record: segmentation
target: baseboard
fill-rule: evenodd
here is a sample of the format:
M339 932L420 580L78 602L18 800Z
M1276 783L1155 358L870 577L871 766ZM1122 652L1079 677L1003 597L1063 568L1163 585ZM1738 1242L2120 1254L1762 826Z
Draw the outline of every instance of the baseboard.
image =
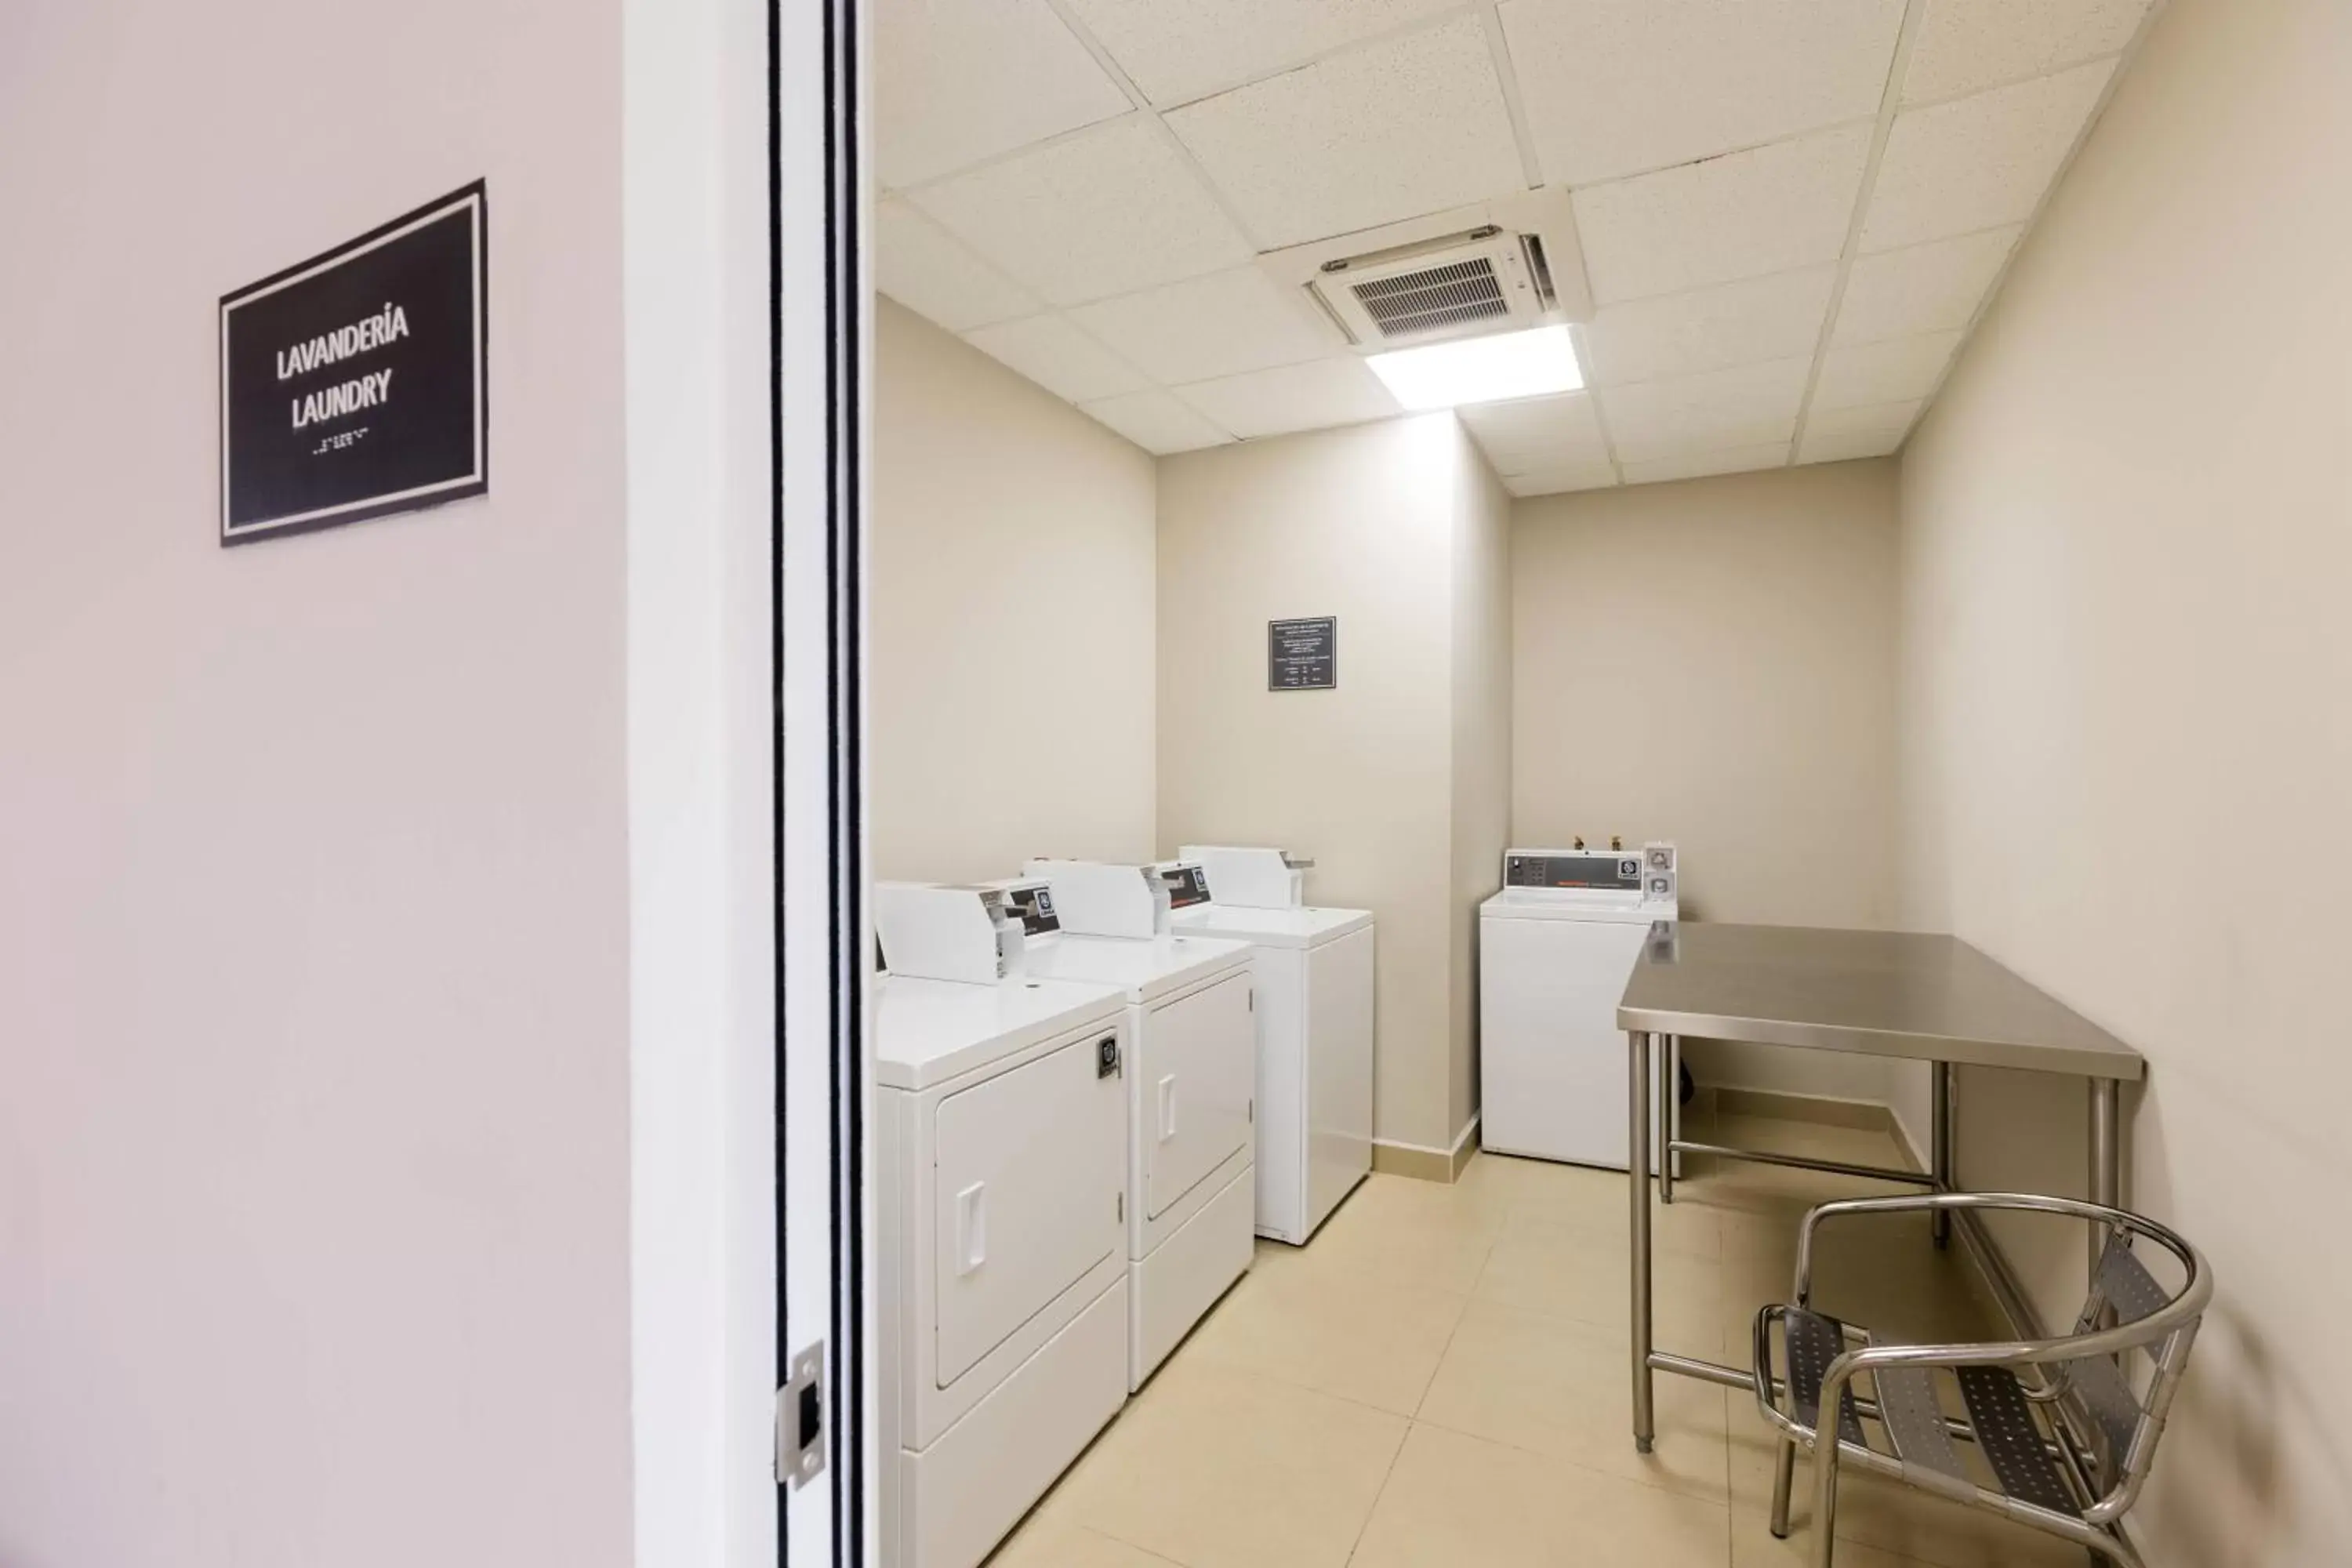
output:
M1480 1117L1475 1112L1450 1148L1437 1148L1396 1141L1374 1139L1372 1148L1372 1168L1375 1172L1445 1184L1455 1182L1475 1152Z

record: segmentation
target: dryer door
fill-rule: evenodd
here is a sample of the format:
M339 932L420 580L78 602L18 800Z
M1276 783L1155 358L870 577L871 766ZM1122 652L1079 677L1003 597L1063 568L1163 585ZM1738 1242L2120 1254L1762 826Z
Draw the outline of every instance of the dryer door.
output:
M1149 1217L1159 1216L1253 1138L1252 1102L1255 1094L1256 1038L1248 968L1242 968L1230 977L1149 1011L1137 1046L1139 1125Z
M1097 1041L1118 1031L1108 1026L1087 1032L1052 1053L946 1097L936 1105L933 1217L937 1303L937 1385L945 1388L1124 1242L1118 1209L1124 1186L1124 1086L1116 1076L1098 1076Z

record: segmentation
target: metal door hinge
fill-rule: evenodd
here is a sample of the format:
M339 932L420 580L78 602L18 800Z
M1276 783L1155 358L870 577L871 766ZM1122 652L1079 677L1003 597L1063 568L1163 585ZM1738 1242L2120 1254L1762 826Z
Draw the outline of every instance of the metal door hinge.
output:
M1247 1103L1247 1121L1254 1126L1255 1117L1255 1101L1253 1097Z
M824 1342L819 1341L799 1352L793 1359L789 1380L777 1393L775 1470L777 1481L798 1489L822 1472L825 1463L824 1420Z
M1123 1189L1115 1194L1115 1209L1117 1216L1119 1222L1124 1223L1124 1194Z

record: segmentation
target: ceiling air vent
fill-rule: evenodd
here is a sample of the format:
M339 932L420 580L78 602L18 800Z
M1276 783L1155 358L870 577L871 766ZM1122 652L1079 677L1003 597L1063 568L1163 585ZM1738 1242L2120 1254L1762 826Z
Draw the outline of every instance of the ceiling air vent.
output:
M1358 346L1386 348L1472 335L1540 322L1553 303L1539 238L1488 226L1438 239L1321 262L1310 289Z

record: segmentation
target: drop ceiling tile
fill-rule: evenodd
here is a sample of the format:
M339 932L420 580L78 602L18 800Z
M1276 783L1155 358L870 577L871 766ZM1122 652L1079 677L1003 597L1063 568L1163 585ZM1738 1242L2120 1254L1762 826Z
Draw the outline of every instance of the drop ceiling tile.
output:
M1602 307L1583 331L1597 385L1664 378L1811 353L1817 346L1835 279L1835 267L1826 266Z
M1193 0L1178 5L1164 0L1069 0L1069 8L1155 105L1176 104L1299 64L1328 50L1455 8L1459 0Z
M1168 455L1230 443L1234 438L1169 392L1154 389L1082 404L1083 411L1143 448L1157 455Z
M1619 482L1615 468L1609 462L1581 464L1503 478L1505 487L1514 497L1528 498L1612 487Z
M1329 356L1348 346L1303 295L1283 288L1254 267L1244 267L1076 308L1071 313L1078 323L1160 383L1176 384Z
M1851 127L1573 192L1574 210L1596 300L1603 305L1836 260L1843 248L1868 154L1869 127Z
M877 284L880 291L949 331L960 331L1037 312L1043 307L1034 297L901 201L887 198L877 204L874 249Z
M2120 51L2127 45L2148 8L2149 0L1931 0L1915 39L1902 90L1905 103L1955 97Z
M1626 464L1629 479L1634 465L1699 451L1786 442L1791 438L1811 361L1808 356L1696 375L1601 389L1597 395L1619 458Z
M1799 463L1832 462L1887 456L1898 450L1906 434L1902 428L1873 432L1856 432L1821 436L1809 435L1801 447Z
M1171 111L1167 122L1265 246L1278 247L1358 230L1522 189L1523 175L1505 100L1482 25L1472 16L1349 52Z
M876 139L879 175L887 187L908 184L1123 112L1131 108L1127 96L1045 0L905 0L874 6Z
M1869 120L1877 113L1901 27L1905 0L1506 0L1499 10L1528 126L1548 182L1583 184L1682 163L1851 120Z
M2020 226L2010 226L1857 258L1851 270L1832 340L1836 344L1859 343L1967 327L2022 231Z
M1069 305L1121 294L1243 264L1255 254L1178 151L1149 119L1135 117L1096 128L912 193L913 203L988 259L1055 305Z
M1784 441L1678 454L1624 465L1625 483L1632 484L1664 481L1774 468L1787 465L1791 445Z
M1496 404L1462 406L1455 412L1500 475L1507 477L1597 462L1607 465L1608 453L1591 394L1574 393Z
M1060 315L1048 313L978 329L964 335L970 342L1055 395L1074 403L1144 389L1149 384L1143 377Z
M1924 405L1920 399L1898 402L1860 405L1831 409L1815 408L1806 419L1806 438L1889 431L1907 431Z
M1245 438L1370 421L1401 413L1399 405L1360 357L1350 355L1217 379L1175 388L1181 398L1220 426Z
M1875 252L2029 219L2095 107L2114 66L2103 60L2062 73L1896 115L1884 153L1861 239L1864 252Z
M1959 331L1947 331L1832 350L1824 357L1811 404L1816 412L1867 405L1922 399L1931 392L1963 336Z

